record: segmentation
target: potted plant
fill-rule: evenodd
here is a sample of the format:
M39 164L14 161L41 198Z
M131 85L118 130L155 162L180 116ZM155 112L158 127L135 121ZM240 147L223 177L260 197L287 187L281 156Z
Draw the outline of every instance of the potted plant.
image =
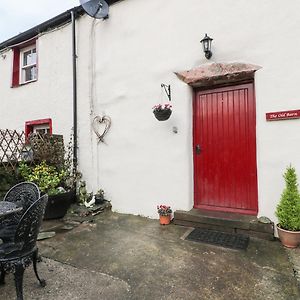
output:
M299 245L300 241L300 194L298 188L296 171L292 166L288 166L284 174L285 184L285 188L282 193L280 201L276 209L276 215L279 221L277 227L279 238L284 246L291 248L295 248Z
M32 166L28 165L24 162L19 163L19 171L22 178L26 181L33 182L37 184L42 194L47 193L49 196L44 219L51 219L62 218L66 213L72 202L74 202L75 196L75 192L73 188L73 183L71 183L71 178L68 169L64 168L60 168L60 169L55 166L47 164L44 160L42 162L36 165Z
M163 225L168 225L170 223L171 219L172 209L171 210L170 206L164 205L158 205L157 207L157 211L160 217L160 224Z
M94 199L95 197L95 204L98 205L102 205L105 201L104 195L105 193L103 189L101 189L95 194Z
M155 116L157 120L162 121L168 120L172 113L171 107L172 109L172 105L167 103L168 104L158 104L153 107L153 111L154 115Z

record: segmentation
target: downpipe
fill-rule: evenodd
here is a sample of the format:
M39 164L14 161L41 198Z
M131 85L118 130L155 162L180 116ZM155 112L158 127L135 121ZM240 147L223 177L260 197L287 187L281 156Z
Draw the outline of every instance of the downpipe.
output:
M77 132L77 65L76 44L76 23L75 25L76 18L74 10L71 11L72 33L72 56L73 78L73 170L75 175L77 172L78 153L77 152L78 147L77 146L78 141Z

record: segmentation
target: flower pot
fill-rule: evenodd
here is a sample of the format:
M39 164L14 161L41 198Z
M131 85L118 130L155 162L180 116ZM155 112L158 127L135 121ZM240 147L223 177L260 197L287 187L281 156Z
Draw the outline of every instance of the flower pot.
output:
M285 247L292 248L296 248L300 243L300 231L291 231L280 228L277 224L277 229L279 238L281 242Z
M171 219L171 215L163 216L165 215L160 215L160 224L162 225L166 225L170 224Z
M172 110L170 109L162 109L160 110L154 110L153 112L157 120L162 121L168 120L172 113Z
M102 205L103 204L105 200L103 196L95 195L94 199L95 197L95 204L98 205Z
M45 220L52 219L56 219L63 218L67 212L67 211L71 205L71 204L75 202L76 193L72 189L72 191L67 192L54 195L50 195L48 198L48 202L46 208L44 218Z

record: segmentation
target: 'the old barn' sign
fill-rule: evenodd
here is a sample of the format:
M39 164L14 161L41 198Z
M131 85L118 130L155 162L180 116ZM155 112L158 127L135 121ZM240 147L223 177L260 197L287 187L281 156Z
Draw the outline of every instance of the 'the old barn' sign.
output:
M284 120L291 119L295 119L300 118L300 110L290 110L292 111L288 111L274 112L266 113L266 120L269 121Z

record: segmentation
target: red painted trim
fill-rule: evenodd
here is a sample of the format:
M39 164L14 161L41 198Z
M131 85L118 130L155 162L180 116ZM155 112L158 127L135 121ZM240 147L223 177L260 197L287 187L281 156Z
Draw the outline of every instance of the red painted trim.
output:
M16 47L16 48L13 49L13 64L12 81L12 87L16 87L19 86L19 81L20 63L20 49Z
M28 121L25 122L25 135L27 138L29 134L33 132L33 127L36 125L41 125L45 124L49 125L49 132L51 136L52 134L52 129L53 131L52 124L52 119L50 118L46 118L48 119L40 119L36 120Z
M20 84L20 51L24 48L35 45L37 50L37 45L36 41L37 39L36 38L21 44L13 48L13 57L12 76L12 82L11 87L18 87ZM38 71L38 63L37 65L37 73ZM37 54L37 58L38 60L38 56ZM38 73L37 76L38 78Z
M194 185L193 183L194 189L194 208L195 206L196 199L200 198L199 197L198 193L199 189L197 185L197 180L195 179L197 171L199 167L196 158L196 154L195 150L196 144L196 129L195 131L196 125L196 105L197 91L198 90L194 89L193 94L193 109L193 133L192 132L193 139L193 146L192 150L193 156L193 162L194 166L193 171Z

